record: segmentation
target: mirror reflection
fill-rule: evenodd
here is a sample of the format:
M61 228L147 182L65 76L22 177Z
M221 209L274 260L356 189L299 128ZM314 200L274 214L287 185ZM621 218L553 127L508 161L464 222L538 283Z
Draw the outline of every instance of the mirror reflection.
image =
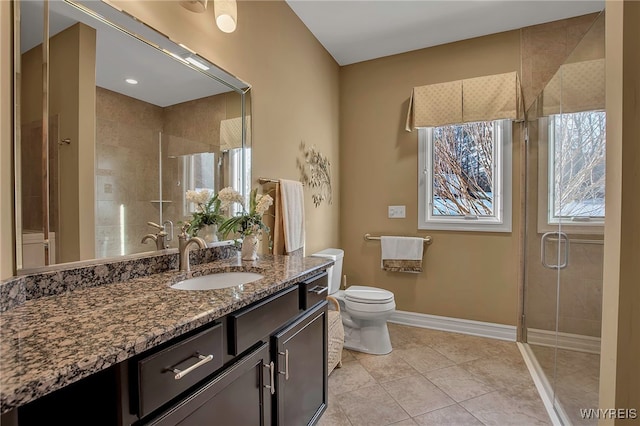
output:
M89 259L111 257L176 247L179 224L190 218L196 206L185 198L186 190L206 189L215 192L229 185L245 195L250 184L249 109L248 85L219 69L184 46L177 44L103 2L21 1L20 60L16 67L16 90L20 92L16 144L19 157L16 167L20 204L16 206L18 268L30 268ZM49 38L44 44L42 35L48 23Z

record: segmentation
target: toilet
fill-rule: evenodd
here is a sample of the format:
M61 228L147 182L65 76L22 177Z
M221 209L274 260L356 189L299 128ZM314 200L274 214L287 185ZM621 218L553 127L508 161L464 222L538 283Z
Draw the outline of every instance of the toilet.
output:
M327 258L334 261L334 265L327 269L329 285L329 294L337 299L340 305L345 334L344 348L366 353L379 355L391 353L392 349L387 326L387 319L395 310L394 293L383 289L373 287L356 285L348 287L345 291L340 289L344 251L340 249L331 248L312 254L312 256Z

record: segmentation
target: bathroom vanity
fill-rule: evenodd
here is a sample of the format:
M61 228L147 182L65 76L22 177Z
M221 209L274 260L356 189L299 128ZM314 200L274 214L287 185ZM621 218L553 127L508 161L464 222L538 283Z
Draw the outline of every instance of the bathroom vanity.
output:
M299 425L316 423L327 405L327 339L326 268L332 264L325 259L278 256L265 256L254 262L241 262L235 257L194 266L190 273L174 271L30 300L3 313L1 319L0 395L2 404L2 424L27 425L34 424L153 425ZM261 273L265 278L248 284L217 290L188 291L171 289L170 285L188 277L228 271L247 271Z

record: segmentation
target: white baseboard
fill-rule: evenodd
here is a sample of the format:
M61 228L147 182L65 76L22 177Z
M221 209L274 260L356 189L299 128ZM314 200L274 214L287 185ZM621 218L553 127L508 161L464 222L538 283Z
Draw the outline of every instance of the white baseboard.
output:
M508 341L516 341L517 335L516 326L511 326L500 324L448 317L403 311L396 310L387 321L399 324L459 333Z
M542 346L547 346L583 352L598 354L600 353L601 342L601 338L561 332L556 333L552 331L528 328L527 331L527 343Z

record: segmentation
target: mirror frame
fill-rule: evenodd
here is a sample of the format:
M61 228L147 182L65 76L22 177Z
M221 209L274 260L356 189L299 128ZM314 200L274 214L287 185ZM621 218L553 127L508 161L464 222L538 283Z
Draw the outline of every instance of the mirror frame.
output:
M22 275L126 260L134 258L143 258L163 254L178 253L176 248L135 253L119 256L87 259L63 263L48 264L48 228L44 232L45 246L45 266L26 269L22 269L22 194L20 178L22 172L21 161L20 99L21 93L20 81L21 65L20 33L21 29L20 3L27 0L13 0L12 5L13 31L12 85L13 95L13 126L12 130L13 150L13 170L14 192L13 200L14 226L14 275ZM132 20L172 44L186 49L210 65L210 69L219 71L223 76L235 81L230 82L215 74L179 60L167 50L150 40L132 31L122 22L113 22L76 0L54 0L62 2L141 42L189 68L217 81L241 96L240 102L242 122L241 139L243 152L251 147L251 141L246 140L250 130L247 121L251 114L251 102L247 110L247 98L252 88L250 84L212 62L194 50L113 4L108 0L91 0L98 4L109 7L124 20ZM49 15L48 0L44 0L45 4L43 19L43 49L47 59L45 67L48 73L48 52L49 36L45 39L49 26ZM44 128L48 117L48 74L43 76L43 139L48 137L48 130ZM247 154L243 154L241 191L246 199L249 194L244 193L251 180L251 170L244 159ZM212 244L215 246L233 245L235 240L227 240Z

